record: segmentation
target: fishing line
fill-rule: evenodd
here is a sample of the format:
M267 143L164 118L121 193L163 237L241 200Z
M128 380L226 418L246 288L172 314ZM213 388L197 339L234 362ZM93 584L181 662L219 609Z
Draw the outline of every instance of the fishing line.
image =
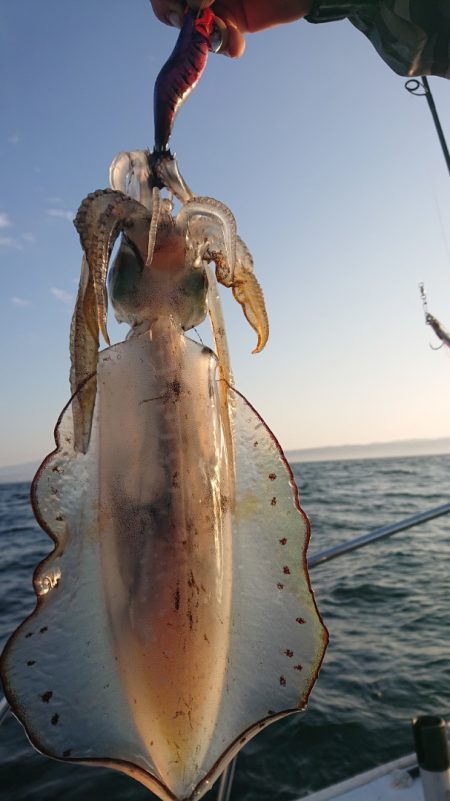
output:
M434 182L429 173L429 177L431 180L431 186L433 198L439 222L439 225L444 245L444 249L447 259L448 264L450 265L450 248L448 239L444 224L440 205ZM428 164L427 171L428 171Z
M435 209L439 223L439 227L440 231L447 263L450 267L450 247L449 242L445 228L441 208L436 189L436 182L431 167L429 156L426 153L424 160L425 170L428 182L428 187L434 202Z
M197 336L202 346L204 347L204 342L197 328L195 327L194 326L193 330Z

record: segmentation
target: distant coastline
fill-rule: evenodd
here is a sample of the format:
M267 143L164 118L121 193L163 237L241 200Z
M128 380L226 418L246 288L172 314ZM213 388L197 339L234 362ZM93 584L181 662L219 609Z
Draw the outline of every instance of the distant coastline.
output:
M357 459L392 458L446 454L450 452L450 437L431 439L415 439L363 444L335 446L285 451L287 457L290 462L338 461Z
M327 461L340 461L356 459L362 459L436 455L450 453L450 437L431 439L415 439L375 443L323 447L306 449L286 450L286 456L291 463ZM0 467L0 484L31 481L39 466L40 460L21 464Z
M40 461L30 462L14 465L0 467L0 484L9 483L18 483L32 480L42 460Z

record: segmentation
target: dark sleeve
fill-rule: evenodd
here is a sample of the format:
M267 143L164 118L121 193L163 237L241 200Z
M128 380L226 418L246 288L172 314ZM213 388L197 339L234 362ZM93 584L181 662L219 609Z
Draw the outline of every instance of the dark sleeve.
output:
M306 18L309 22L318 23L348 18L350 22L367 36L385 62L398 74L407 76L435 75L450 78L450 0L350 0L342 2L338 0L315 0L312 10Z

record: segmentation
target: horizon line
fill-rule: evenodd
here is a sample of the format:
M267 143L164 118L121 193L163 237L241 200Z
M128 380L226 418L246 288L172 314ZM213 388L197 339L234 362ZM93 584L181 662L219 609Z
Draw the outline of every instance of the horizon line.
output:
M359 443L348 443L340 445L327 445L298 448L287 448L282 450L289 459L303 455L303 461L307 461L306 457L340 454L343 460L342 454L367 452L370 459L371 452L383 450L388 451L385 455L386 459L390 456L405 456L436 455L450 453L450 435L438 437L421 437L396 440L388 440ZM23 462L0 465L0 478L2 473L36 469L44 460L40 458ZM419 447L419 452L415 453L407 452ZM426 448L433 448L433 444L437 451L427 451ZM392 453L396 451L407 451L403 453ZM313 459L318 462L321 459ZM378 454L382 458L383 454Z

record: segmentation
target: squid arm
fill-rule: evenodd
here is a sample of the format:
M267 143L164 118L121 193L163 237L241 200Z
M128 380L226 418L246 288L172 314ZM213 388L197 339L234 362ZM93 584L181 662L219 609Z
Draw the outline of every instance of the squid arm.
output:
M258 335L257 345L253 352L260 352L266 344L269 333L269 325L262 290L254 274L252 256L243 240L237 235L234 214L222 203L212 198L194 196L181 175L175 158L169 154L157 157L144 151L121 152L113 161L110 168L110 182L113 189L129 193L153 211L149 235L147 266L151 261L159 219L161 199L154 192L150 196L148 187L151 182L150 164L160 182L170 190L184 204L175 221L181 230L188 229L188 240L195 248L203 243L203 255L206 261L215 261L217 279L222 285L232 288L233 295L242 307L247 320ZM215 300L212 314L216 319L212 324L220 365L230 363L220 343L220 330L224 330L224 326L217 323L219 300ZM229 366L221 376L227 381L231 380ZM209 303L211 309L217 292L213 290Z
M150 222L150 216L149 211L134 199L122 192L106 189L97 191L89 195L81 204L74 221L75 226L79 234L92 277L98 326L106 343L110 344L106 326L107 314L107 300L106 279L110 256L115 241L119 233L133 227L136 221Z
M158 187L154 187L152 193L152 211L151 222L149 228L147 251L147 256L145 266L148 267L151 265L153 258L158 226L160 219L162 207L162 203Z
M232 212L221 202L209 197L194 197L183 205L176 218L177 226L182 229L189 227L191 237L199 242L203 240L208 249L213 251L216 245L223 253L223 266L224 276L229 280L233 280L236 258L236 223Z
M140 203L121 192L109 190L101 190L88 196L82 203L75 219L75 225L79 233L84 252L79 289L71 326L70 347L71 362L70 383L74 400L73 405L75 449L85 453L89 443L96 392L96 371L100 331L109 345L109 339L106 328L107 308L106 279L111 252L115 241L120 231L132 228L135 220L148 222L150 214ZM156 222L149 230L149 248L148 259L152 257L160 206L155 216ZM124 178L116 173L114 179L117 183ZM159 191L154 189L155 203L159 198ZM92 381L86 380L94 374Z
M109 177L110 185L113 190L120 191L139 201L142 205L151 210L152 206L151 175L151 170L147 151L129 151L127 152L120 152L113 160L109 169Z
M249 323L258 335L257 345L253 352L260 352L266 344L269 333L268 319L262 290L253 272L253 262L250 252L241 238L237 236L235 219L230 210L223 204L213 199L204 197L195 197L183 206L176 219L177 223L180 227L186 226L188 231L188 240L196 247L203 242L203 260L215 262L217 279L222 285L232 288L234 298L239 302Z
M93 281L85 255L82 261L80 283L74 313L72 319L70 335L70 355L71 359L70 382L71 392L74 397L73 404L74 428L74 446L76 450L85 453L88 447L92 423L92 417L96 394L96 374L99 343L99 330ZM92 381L87 380L94 374Z

